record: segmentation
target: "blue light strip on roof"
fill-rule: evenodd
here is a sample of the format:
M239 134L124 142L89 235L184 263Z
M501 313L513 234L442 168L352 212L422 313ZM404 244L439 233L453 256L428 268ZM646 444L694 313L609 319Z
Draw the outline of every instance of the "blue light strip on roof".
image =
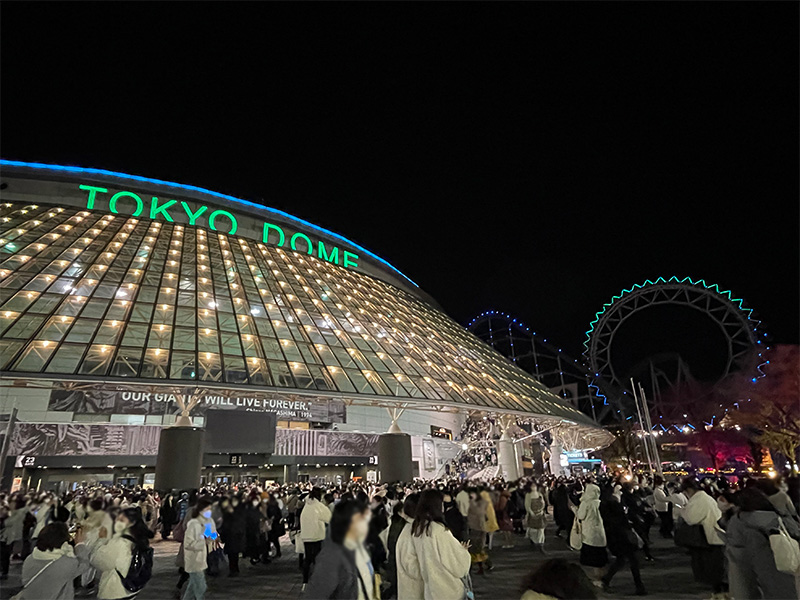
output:
M108 176L140 182L166 186L184 190L198 192L274 213L341 241L355 248L388 267L418 288L420 286L388 262L362 246L348 239L341 235L283 211L196 186L183 184L102 169L57 165L0 159L0 166L9 166L65 172Z

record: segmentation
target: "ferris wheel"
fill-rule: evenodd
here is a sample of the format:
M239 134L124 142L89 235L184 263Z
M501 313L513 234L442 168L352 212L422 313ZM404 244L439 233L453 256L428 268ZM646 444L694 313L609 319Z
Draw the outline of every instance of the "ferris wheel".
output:
M625 378L628 374L619 372L612 361L612 350L617 332L631 316L650 307L661 305L675 305L692 308L705 314L716 323L724 339L727 355L718 380L737 370L751 367L752 358L761 356L761 348L765 343L767 334L759 330L761 322L753 317L753 309L745 307L742 299L735 298L731 292L722 290L715 284L707 284L704 280L670 277L637 284L615 296L597 313L587 332L584 356L594 379L592 386L597 396L605 399L604 391L608 390L619 398L617 392L630 387ZM753 375L754 379L763 376L759 363Z

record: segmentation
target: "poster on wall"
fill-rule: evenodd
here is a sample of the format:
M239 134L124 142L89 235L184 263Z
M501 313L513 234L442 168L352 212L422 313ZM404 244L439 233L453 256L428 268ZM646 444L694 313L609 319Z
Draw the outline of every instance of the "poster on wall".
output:
M50 394L48 410L73 412L80 414L136 414L153 415L176 414L179 410L178 395L186 401L196 392L192 389L178 390L167 390L163 392L149 392L113 386L83 389L54 386ZM207 410L235 410L274 413L278 420L285 420L328 423L345 423L346 409L343 400L300 396L242 394L238 396L221 396L210 392L201 394L201 401L192 411L192 416L203 416Z
M58 424L18 423L15 428L8 453L27 461L31 467L36 464L36 457L45 456L106 455L135 455L152 456L157 455L161 428L157 425L129 425L62 423ZM321 430L276 429L274 455L287 456L354 457L370 457L369 464L377 464L378 443L380 436L375 434Z
M27 457L42 456L103 455L157 455L161 426L130 426L122 425L65 423L59 424L17 423L11 441L9 453Z
M341 456L345 457L356 456L362 457L376 455L380 436L376 434L354 433L323 430L307 430L277 429L275 443L275 454L286 456Z

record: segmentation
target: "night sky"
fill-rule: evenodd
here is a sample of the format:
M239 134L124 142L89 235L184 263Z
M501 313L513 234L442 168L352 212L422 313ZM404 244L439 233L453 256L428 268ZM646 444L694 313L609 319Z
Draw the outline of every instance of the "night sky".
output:
M487 308L511 312L577 357L593 314L620 289L657 276L690 276L721 284L755 308L776 342L798 343L798 3L395 4L74 4L2 3L2 158L97 167L202 186L282 209L357 240L404 271L463 324ZM713 368L715 344L695 317L658 311L636 323L624 338L643 352L675 349L699 355L696 369Z

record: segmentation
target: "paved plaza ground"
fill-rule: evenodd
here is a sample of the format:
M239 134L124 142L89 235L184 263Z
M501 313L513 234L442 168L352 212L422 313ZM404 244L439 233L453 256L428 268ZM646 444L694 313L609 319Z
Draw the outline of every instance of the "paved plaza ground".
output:
M268 565L251 566L247 560L241 559L241 575L232 579L225 574L215 578L208 577L209 586L206 597L210 600L221 600L231 598L277 600L299 600L303 598L301 575L299 571L297 556L285 536L282 557ZM520 583L525 574L548 558L559 557L577 562L579 555L569 549L564 540L555 537L555 528L551 523L547 529L546 556L533 552L528 542L519 535L514 535L514 548L502 550L502 538L496 539L497 544L491 555L496 567L484 576L472 575L476 600L495 600L516 599L520 597ZM693 581L688 556L669 540L658 539L657 529L653 529L651 537L654 543L653 553L657 562L648 563L642 562L642 577L651 598L664 599L708 598L711 593ZM174 561L179 545L171 541L155 541L154 577L138 597L142 600L168 600L172 598L178 576ZM634 598L634 586L630 571L627 567L615 576L610 593L598 593L600 598ZM20 563L15 561L12 565L9 580L3 582L0 599L6 600L19 589Z

